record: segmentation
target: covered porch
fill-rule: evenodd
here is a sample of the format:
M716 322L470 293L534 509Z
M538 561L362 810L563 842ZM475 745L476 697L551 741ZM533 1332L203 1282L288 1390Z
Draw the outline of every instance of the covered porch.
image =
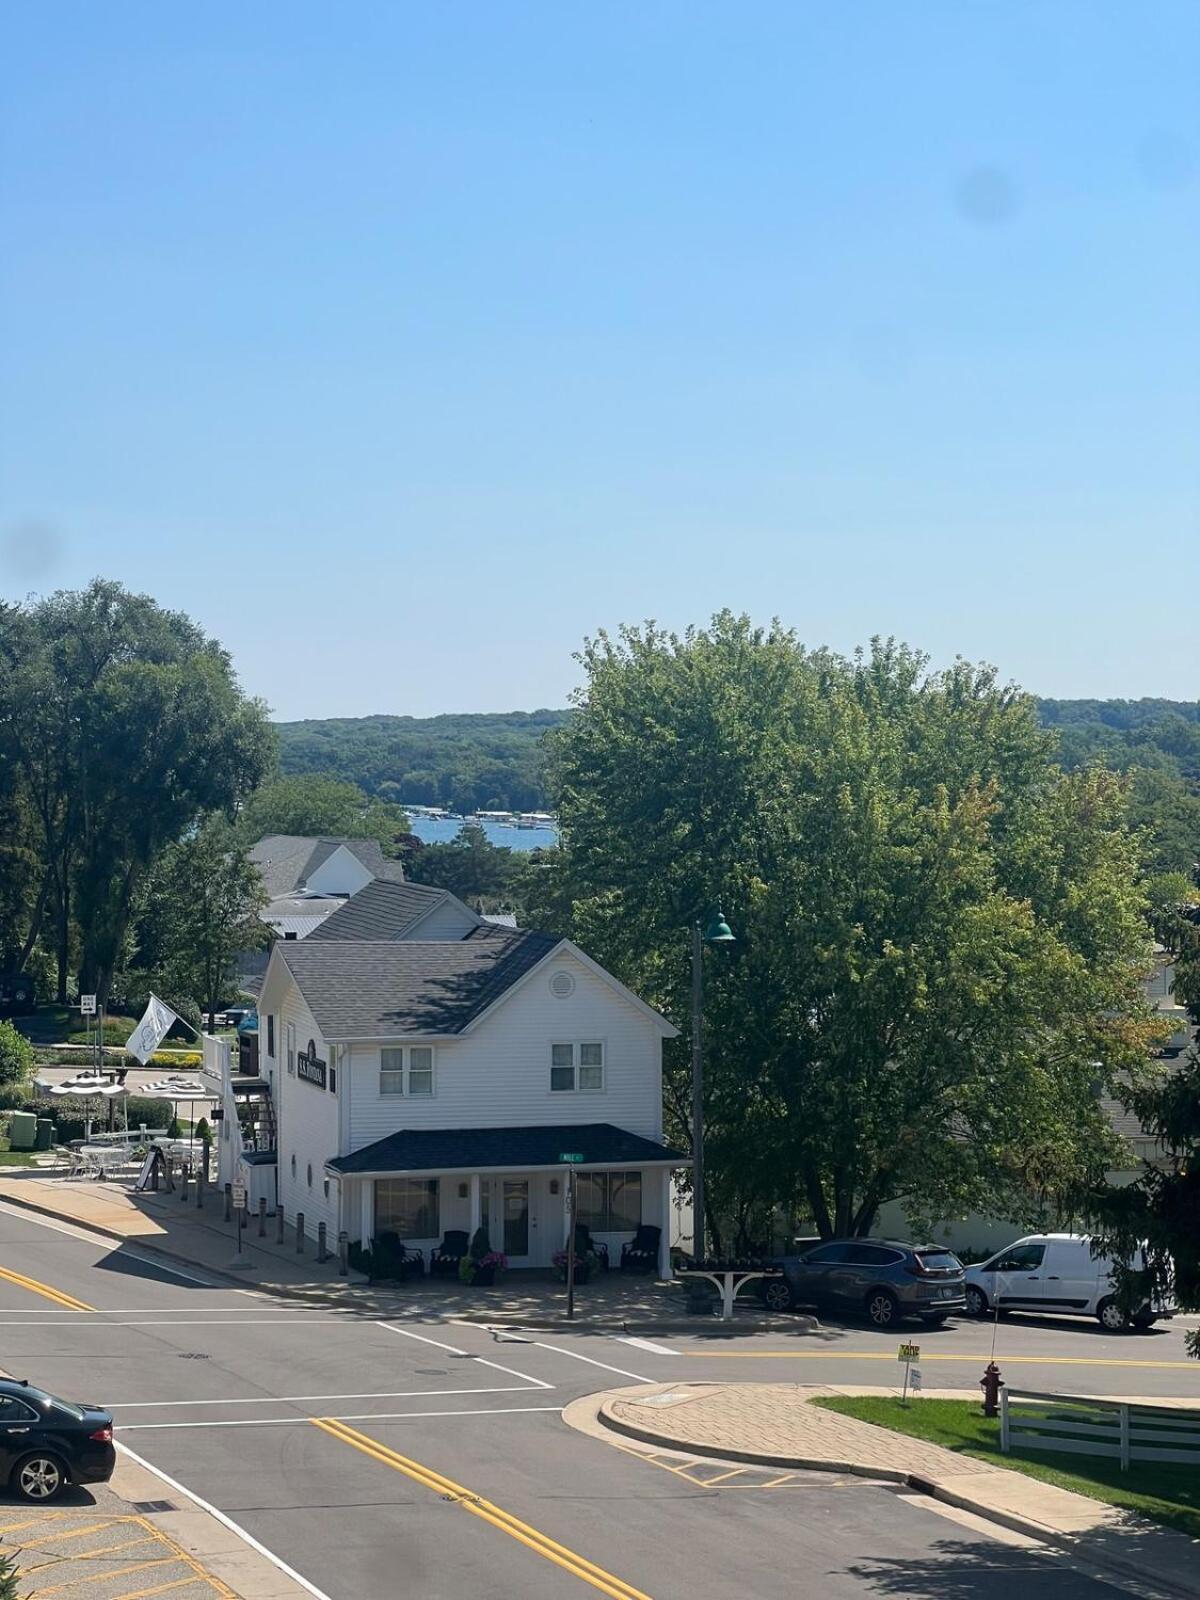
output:
M670 1277L671 1173L689 1158L654 1141L605 1123L574 1126L401 1131L326 1166L339 1185L341 1228L367 1249L379 1233L392 1232L428 1261L450 1231L464 1232L469 1240L483 1228L492 1250L505 1254L511 1269L550 1269L571 1234L570 1197L573 1174L577 1224L587 1225L594 1243L606 1246L612 1267L620 1266L621 1250L643 1225L658 1228L657 1271L661 1279Z

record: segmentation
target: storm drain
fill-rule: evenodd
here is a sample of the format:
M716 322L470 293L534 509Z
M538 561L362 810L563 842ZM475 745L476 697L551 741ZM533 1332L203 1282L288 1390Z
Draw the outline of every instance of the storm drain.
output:
M131 1502L133 1510L140 1514L152 1514L177 1510L179 1508L174 1503L168 1500L149 1500L138 1502Z

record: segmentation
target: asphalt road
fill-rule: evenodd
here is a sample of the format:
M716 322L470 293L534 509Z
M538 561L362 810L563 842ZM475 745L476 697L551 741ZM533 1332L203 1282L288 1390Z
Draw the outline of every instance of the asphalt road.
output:
M607 1594L619 1600L719 1600L735 1593L780 1600L802 1588L827 1596L998 1599L1019 1583L1025 1599L1098 1600L1117 1591L1050 1555L888 1486L824 1475L743 1473L724 1487L706 1487L707 1469L687 1473L567 1429L558 1412L576 1396L638 1381L713 1377L887 1383L895 1374L895 1338L832 1328L821 1336L695 1337L630 1340L580 1335L497 1335L475 1326L369 1320L288 1305L253 1292L178 1278L134 1251L0 1209L0 1366L55 1391L114 1407L121 1443L168 1477L165 1496L188 1490L224 1512L328 1600L381 1600L400 1593L431 1600ZM1087 1326L1020 1328L1014 1318L999 1328L1001 1365L1020 1366L1023 1386L1131 1393L1184 1393L1200 1388L1177 1331L1117 1340ZM928 1385L971 1384L988 1356L991 1328L961 1324L921 1338ZM77 1311L2 1275L19 1273L94 1309Z

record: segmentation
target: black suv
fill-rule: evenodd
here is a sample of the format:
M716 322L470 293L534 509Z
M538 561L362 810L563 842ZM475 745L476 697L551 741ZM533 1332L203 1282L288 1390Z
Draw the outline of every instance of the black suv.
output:
M115 1467L111 1412L98 1407L75 1405L22 1382L4 1380L0 1382L0 1488L6 1485L24 1500L43 1504L56 1498L67 1485L108 1481Z
M966 1312L964 1267L951 1251L936 1246L919 1246L888 1240L831 1240L799 1255L776 1258L771 1264L783 1269L783 1278L768 1278L762 1283L762 1299L771 1311L803 1306L864 1318L873 1325L886 1330L905 1318L918 1318L933 1327L943 1322L950 1314Z

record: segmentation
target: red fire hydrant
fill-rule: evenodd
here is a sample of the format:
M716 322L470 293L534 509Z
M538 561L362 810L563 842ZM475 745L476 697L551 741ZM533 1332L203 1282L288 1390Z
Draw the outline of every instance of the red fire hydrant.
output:
M998 1415L1000 1390L1002 1381L1000 1369L993 1360L987 1366L983 1377L980 1381L980 1386L983 1391L983 1415L993 1419Z

